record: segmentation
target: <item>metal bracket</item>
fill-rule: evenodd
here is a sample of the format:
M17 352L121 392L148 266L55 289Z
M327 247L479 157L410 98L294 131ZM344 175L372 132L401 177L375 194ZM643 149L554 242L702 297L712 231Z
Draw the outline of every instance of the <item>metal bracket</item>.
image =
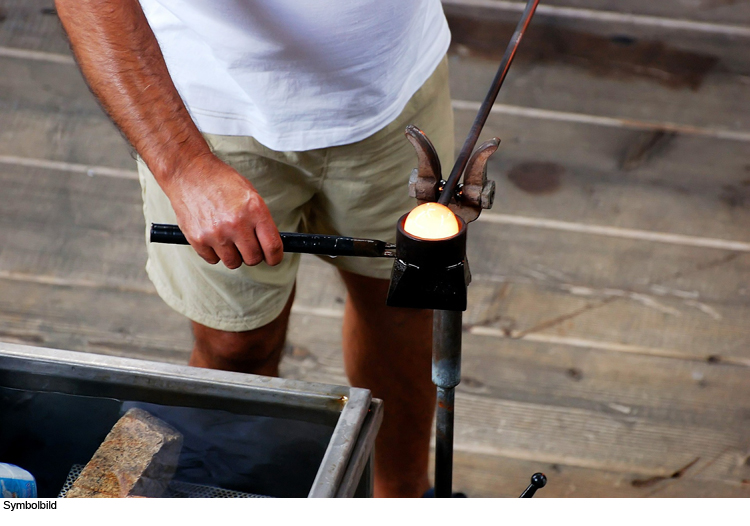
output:
M464 174L463 180L449 206L453 211L468 223L477 219L483 209L489 209L493 206L495 191L495 182L487 179L487 162L499 147L500 139L494 138L479 146L470 159Z
M483 209L491 208L494 200L495 190L495 183L486 179L487 163L490 157L499 148L500 138L494 138L480 145L468 161L464 177L464 183L458 187L448 206L456 214L468 223L477 219ZM441 178L441 165L436 150L424 132L410 124L405 131L406 137L415 148L418 159L418 167L412 171L409 181L409 196L417 199L420 204L437 201L445 183Z
M437 201L440 192L441 182L441 167L438 155L432 143L420 129L413 125L407 125L405 132L406 137L416 150L419 166L412 171L409 181L409 196L417 199L420 204Z

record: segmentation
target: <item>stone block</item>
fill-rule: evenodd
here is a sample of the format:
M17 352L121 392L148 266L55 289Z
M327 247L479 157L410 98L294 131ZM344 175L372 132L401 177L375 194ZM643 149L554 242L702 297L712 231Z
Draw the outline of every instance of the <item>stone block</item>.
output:
M82 498L103 497L107 498L140 497L160 497L166 489L175 471L177 466L183 439L181 434L167 424L142 409L134 408L127 411L114 426L94 455L66 495L67 498Z

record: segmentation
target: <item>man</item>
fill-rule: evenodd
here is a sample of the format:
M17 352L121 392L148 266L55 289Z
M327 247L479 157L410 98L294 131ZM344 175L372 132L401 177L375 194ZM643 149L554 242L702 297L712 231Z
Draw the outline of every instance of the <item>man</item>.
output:
M406 183L417 158L402 133L407 124L416 124L431 137L444 163L452 160L452 121L445 54L451 37L438 0L92 0L57 0L57 9L80 66L94 94L137 151L146 222L178 222L195 251L169 246L149 246L147 272L164 301L191 320L195 339L190 365L276 376L293 298L299 255L284 255L278 231L298 231L394 240L396 220L416 204L407 196ZM347 288L343 343L346 372L353 385L368 388L385 402L385 418L376 443L375 496L419 496L428 489L427 464L435 391L430 379L431 312L385 307L390 261L377 259L339 258L334 261Z

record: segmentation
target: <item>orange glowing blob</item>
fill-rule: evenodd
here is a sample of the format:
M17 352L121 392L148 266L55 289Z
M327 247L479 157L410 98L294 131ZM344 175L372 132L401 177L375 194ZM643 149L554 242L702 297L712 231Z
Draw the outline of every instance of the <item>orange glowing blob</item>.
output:
M436 203L425 203L412 210L407 217L404 226L404 230L413 236L423 239L433 240L440 239L444 239L453 236L459 232L459 224L457 219L453 212L446 206Z

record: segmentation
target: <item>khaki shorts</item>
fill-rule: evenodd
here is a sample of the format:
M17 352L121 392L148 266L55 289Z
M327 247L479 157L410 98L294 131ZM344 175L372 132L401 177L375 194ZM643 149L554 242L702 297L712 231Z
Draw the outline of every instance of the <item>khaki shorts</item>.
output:
M417 161L415 151L403 134L407 124L415 124L429 136L439 154L445 170L451 167L453 156L453 117L449 92L447 59L444 59L432 75L411 99L401 114L390 124L370 137L353 144L301 152L279 152L268 149L250 137L205 135L215 154L250 180L265 201L280 231L298 231L377 239L394 242L397 219L416 205L416 201L408 196L408 178ZM274 320L281 312L293 288L300 259L299 254L285 254L283 261L274 268L265 264L229 270L221 263L209 265L189 247L147 243L148 251L147 273L163 300L174 309L194 321L206 326L225 331L245 331L260 327ZM167 198L143 162L139 160L138 169L142 190L147 231L151 223L176 223L175 214ZM352 273L383 279L390 278L392 260L384 258L337 257L323 260Z

